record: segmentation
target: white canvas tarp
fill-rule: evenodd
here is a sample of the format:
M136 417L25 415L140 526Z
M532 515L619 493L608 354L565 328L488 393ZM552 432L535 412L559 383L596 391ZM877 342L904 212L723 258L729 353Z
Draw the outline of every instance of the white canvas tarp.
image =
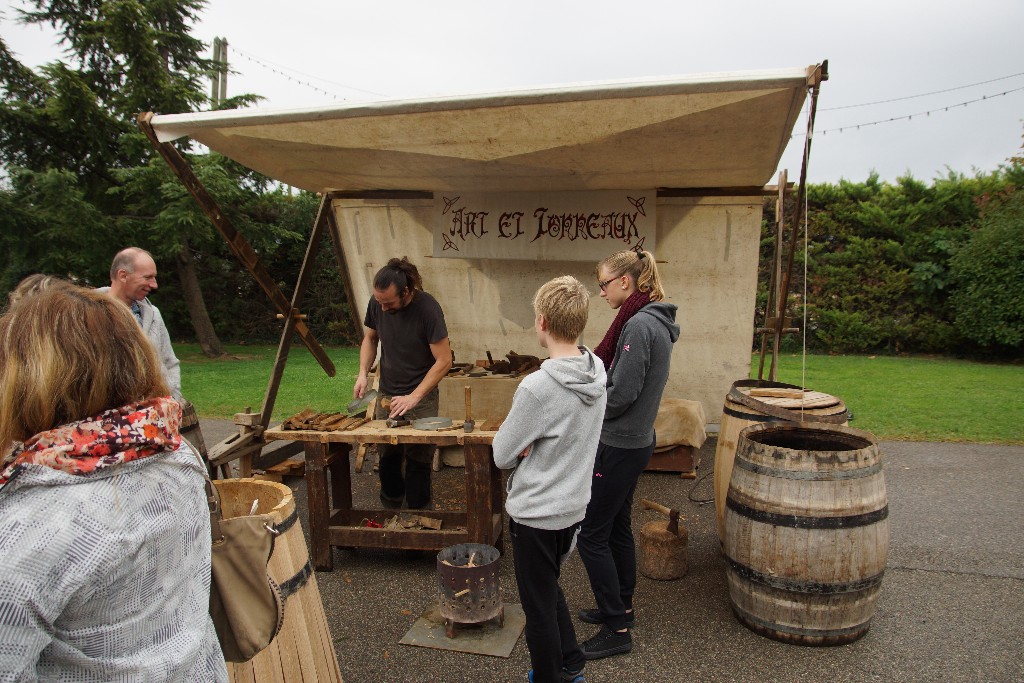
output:
M151 124L162 142L187 136L271 178L309 191L398 190L505 192L762 186L772 178L803 101L814 68L698 75L670 80L580 85L552 89L421 100L373 102L297 110L238 110L154 116Z

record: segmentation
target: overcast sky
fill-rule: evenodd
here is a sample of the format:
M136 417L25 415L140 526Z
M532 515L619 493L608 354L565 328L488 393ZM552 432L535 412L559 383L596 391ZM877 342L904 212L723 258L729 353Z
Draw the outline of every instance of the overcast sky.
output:
M358 101L500 91L570 83L807 66L828 59L830 78L822 87L809 170L810 182L863 181L873 169L886 181L909 172L926 181L948 172L990 171L1020 151L1024 129L1024 0L901 0L841 2L791 0L784 3L674 0L588 1L524 0L509 3L463 0L360 0L211 0L192 34L210 44L216 35L228 39L232 73L228 83L229 95L249 92L265 96L269 107L296 107ZM34 66L59 56L51 32L17 25L12 7L25 7L21 0L12 0L0 21L0 35L25 63ZM795 179L799 174L803 136L793 137L780 165ZM793 133L802 135L806 122L802 115Z

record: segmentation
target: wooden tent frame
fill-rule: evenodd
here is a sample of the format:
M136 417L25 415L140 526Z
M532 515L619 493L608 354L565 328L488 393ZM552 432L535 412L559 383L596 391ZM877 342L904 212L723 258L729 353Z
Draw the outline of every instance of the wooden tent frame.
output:
M776 205L776 230L772 270L769 284L763 324L754 331L762 335L759 361L758 378L763 379L769 339L771 339L771 358L767 380L776 381L778 352L783 334L798 333L801 328L792 326L792 318L786 315L799 227L804 215L807 173L819 92L822 82L828 80L828 61L824 59L809 81L810 101L807 127L797 195L795 215L790 225L787 239L785 203L786 193L790 186L787 182L787 172L783 170L779 177Z
M166 163L190 193L224 239L239 262L247 269L269 298L284 322L273 367L259 412L253 414L249 407L232 418L240 431L211 448L208 455L211 466L219 467L240 459L239 474L248 477L252 472L252 460L267 445L262 433L268 428L294 334L298 336L330 377L335 376L335 367L308 327L301 307L324 232L328 231L335 253L341 278L350 307L354 329L360 330L363 322L357 311L353 287L332 205L334 199L433 199L433 192L392 190L334 191L323 193L292 297L289 302L261 262L249 242L240 234L203 185L183 156L172 143L159 141L151 122L154 112L144 112L137 117L137 124ZM784 315L791 279L797 232L802 213L807 169L817 98L821 82L829 78L825 59L808 80L811 101L808 130L801 171L796 214L791 224L788 253L784 256L786 172L781 173L776 187L658 188L657 197L728 196L777 196L776 218L777 230L773 270L763 325L754 330L762 335L759 377L763 377L769 334L772 338L769 378L775 380L776 360L782 334L796 331ZM297 441L278 450L277 455L283 458L302 449Z

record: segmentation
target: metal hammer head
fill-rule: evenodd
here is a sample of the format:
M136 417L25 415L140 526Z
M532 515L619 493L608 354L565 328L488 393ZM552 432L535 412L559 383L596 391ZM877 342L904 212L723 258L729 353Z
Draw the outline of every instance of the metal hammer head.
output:
M469 433L473 431L475 426L475 421L471 420L466 420L463 425L465 433Z

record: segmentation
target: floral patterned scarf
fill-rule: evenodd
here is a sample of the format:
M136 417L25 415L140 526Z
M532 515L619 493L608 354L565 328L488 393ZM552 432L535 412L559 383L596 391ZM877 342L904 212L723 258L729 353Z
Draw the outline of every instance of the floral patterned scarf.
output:
M46 466L69 474L81 476L178 448L181 441L179 430L181 411L180 405L169 396L129 404L80 421L69 423L35 435L23 443L16 443L0 464L0 487L25 465L32 464Z

